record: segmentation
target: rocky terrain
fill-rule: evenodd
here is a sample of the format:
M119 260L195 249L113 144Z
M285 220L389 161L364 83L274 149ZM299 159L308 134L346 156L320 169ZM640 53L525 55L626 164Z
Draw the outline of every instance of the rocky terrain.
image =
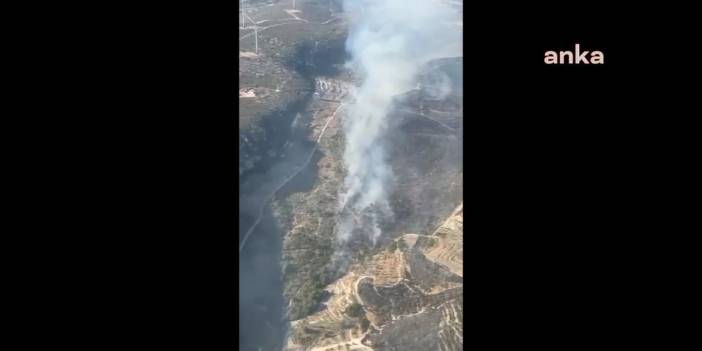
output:
M346 23L337 1L296 1L286 1L248 1L239 28L239 90L240 114L239 125L240 219L240 251L246 249L254 268L262 258L255 249L268 244L254 241L254 247L246 247L247 239L265 237L255 230L258 223L271 220L265 207L270 203L274 220L263 227L279 227L282 251L279 258L286 319L291 320L285 350L458 350L462 345L462 139L463 131L462 88L458 78L462 76L461 58L436 59L425 67L416 88L398 96L386 142L395 177L390 199L394 218L383 226L383 234L376 246L364 241L351 242L350 266L341 269L331 263L336 252L335 230L339 190L345 175L342 159L344 136L341 123L356 77L343 67ZM254 290L251 295L258 305L251 311L264 310L269 303L257 297ZM278 349L275 342L265 343L264 349ZM258 49L253 40L258 36Z
M386 226L381 242L375 247L362 243L353 246L352 266L341 277L330 263L334 250L334 230L338 190L344 175L341 159L343 136L339 122L344 110L341 102L351 84L349 78L337 77L317 80L317 91L310 108L315 111L310 138L318 140L317 178L311 191L294 193L275 202L276 213L285 231L283 258L285 297L288 302L288 316L293 320L287 350L340 350L351 349L398 350L457 350L462 344L462 157L462 111L460 107L461 89L455 86L447 96L431 95L432 82L424 80L417 89L398 97L398 106L393 117L393 131L389 136L392 165L396 175L396 186L392 194L392 205L396 220ZM436 69L460 75L461 59L434 61L425 71Z
M298 192L278 197L274 207L285 232L283 255L285 291L285 295L289 303L289 316L293 319L299 319L313 312L322 298L324 283L333 278L327 270L329 261L334 248L333 233L337 203L337 193L343 177L343 170L341 158L343 135L342 135L339 115L344 112L344 105L340 102L347 94L346 82L333 79L317 79L318 90L309 108L313 111L314 117L310 125L311 133L310 138L317 141L318 148L316 158L317 181L310 192Z
M316 74L323 74L334 70L333 65L324 66L324 62L341 62L342 58L326 57L326 55L344 55L343 48L346 27L343 18L333 11L341 6L332 1L298 1L294 11L292 1L248 1L244 3L244 14L239 13L239 97L239 148L240 152L239 175L251 170L283 145L276 142L285 138L282 126L289 125L294 114L306 105L314 89L310 70L314 69ZM314 57L322 61L314 62Z
M288 324L286 315L281 260L284 231L282 227L284 221L274 219L271 206L273 201L301 191L308 191L317 176L318 151L310 129L314 114L310 109L314 97L316 76L333 75L344 62L345 22L335 12L339 7L335 1L276 1L244 0L244 12L239 12L238 54L239 148L239 267L239 304L241 313L239 317L239 349L249 351L278 350L282 348ZM335 108L332 104L326 103L327 108Z
M286 350L462 350L463 320L462 262L463 220L462 205L459 205L440 227L429 235L407 234L393 240L391 244L352 266L346 275L325 288L331 295L324 309L300 320L294 321Z

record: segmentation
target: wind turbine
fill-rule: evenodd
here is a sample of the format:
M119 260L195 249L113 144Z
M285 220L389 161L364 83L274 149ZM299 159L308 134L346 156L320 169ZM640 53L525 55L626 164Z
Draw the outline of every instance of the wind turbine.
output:
M245 28L245 19L244 4L244 0L241 0L241 10L240 8L242 23L242 28Z
M258 48L257 31L257 24L251 20L252 22L255 35L255 53L257 56L258 52ZM244 6L244 0L241 0L242 23L242 24L245 29L246 15L245 17Z

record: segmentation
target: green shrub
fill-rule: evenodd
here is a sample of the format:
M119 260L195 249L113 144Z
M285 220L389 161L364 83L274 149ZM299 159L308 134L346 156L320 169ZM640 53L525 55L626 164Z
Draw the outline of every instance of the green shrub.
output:
M354 303L352 304L346 308L345 313L349 316L353 318L357 318L363 315L364 315L364 313L363 306L358 303Z
M405 239L400 239L398 240L397 241L397 245L400 250L404 250L407 249L407 245L404 240Z

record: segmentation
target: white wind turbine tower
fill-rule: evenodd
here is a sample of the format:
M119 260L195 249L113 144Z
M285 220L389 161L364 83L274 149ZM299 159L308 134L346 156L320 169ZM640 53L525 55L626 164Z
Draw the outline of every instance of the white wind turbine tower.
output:
M241 8L240 8L242 24L242 28L245 28L245 19L244 4L244 0L241 0Z
M254 31L255 37L255 53L257 56L258 52L258 48L257 31L257 27L256 23L251 20L250 20L252 23ZM246 14L245 16L244 5L244 0L241 0L242 23L242 25L245 29Z

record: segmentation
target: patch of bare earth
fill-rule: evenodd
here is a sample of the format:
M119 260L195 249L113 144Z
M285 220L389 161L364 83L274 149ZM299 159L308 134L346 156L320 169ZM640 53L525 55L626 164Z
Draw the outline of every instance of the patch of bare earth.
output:
M432 235L406 234L398 238L390 248L376 253L366 260L352 265L346 275L325 288L331 295L324 309L305 318L293 322L286 350L290 351L303 349L314 350L386 350L386 345L407 345L402 350L458 350L462 348L463 319L462 268L462 227L463 215L461 203ZM345 311L354 304L360 304L363 308L363 316L351 317ZM427 277L427 272L434 270L449 277L435 281Z

